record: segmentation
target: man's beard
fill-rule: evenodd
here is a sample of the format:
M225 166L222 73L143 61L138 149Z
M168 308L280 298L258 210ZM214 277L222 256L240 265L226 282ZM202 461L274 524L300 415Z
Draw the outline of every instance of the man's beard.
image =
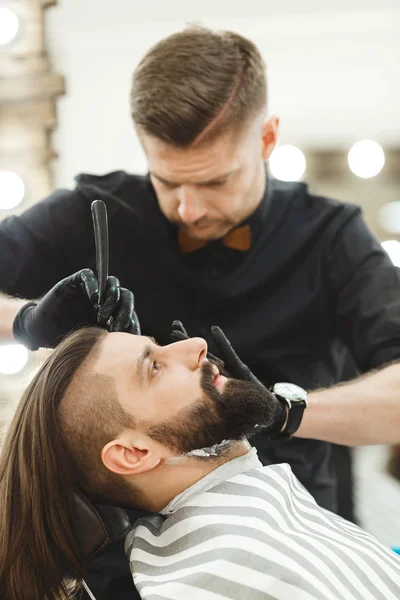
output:
M148 428L147 432L150 437L180 454L184 454L199 449L210 448L219 444L225 440L238 440L247 439L259 433L264 429L269 429L275 422L280 409L272 395L264 386L253 383L229 378L221 392L214 386L215 371L210 363L205 363L202 368L201 379L201 387L204 395L191 405L180 410L173 418Z

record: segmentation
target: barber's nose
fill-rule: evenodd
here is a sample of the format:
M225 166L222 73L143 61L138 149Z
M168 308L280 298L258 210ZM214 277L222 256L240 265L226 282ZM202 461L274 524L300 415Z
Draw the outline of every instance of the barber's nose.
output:
M176 345L177 350L182 354L182 360L186 365L190 369L194 370L200 367L206 358L208 349L206 341L202 338L197 338L195 337L181 342L177 342Z
M195 190L186 186L182 186L178 191L178 198L179 202L178 211L179 216L184 223L188 224L192 224L194 223L206 215L206 208L201 200Z

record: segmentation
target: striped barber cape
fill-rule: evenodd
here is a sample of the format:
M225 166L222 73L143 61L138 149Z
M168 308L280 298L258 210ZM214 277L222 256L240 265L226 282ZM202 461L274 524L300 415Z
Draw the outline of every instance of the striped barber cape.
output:
M253 448L245 455L227 462L179 495L159 514L141 519L127 537L125 545L135 585L144 600L267 600L400 600L400 558L358 527L319 506L295 477L287 463L262 467Z

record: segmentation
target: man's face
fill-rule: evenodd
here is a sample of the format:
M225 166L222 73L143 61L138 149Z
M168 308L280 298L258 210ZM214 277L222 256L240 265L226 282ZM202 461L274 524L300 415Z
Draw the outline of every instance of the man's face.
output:
M100 353L94 366L94 372L111 377L115 380L118 399L125 411L133 415L138 430L178 454L220 443L224 439L241 439L254 433L257 425L267 426L271 417L270 393L261 386L226 378L206 359L207 345L204 339L195 338L160 347L150 338L122 333L112 333L107 335L101 344Z
M147 159L151 180L156 192L160 208L166 218L177 225L189 236L195 239L210 240L221 238L253 212L261 200L265 185L265 171L264 162L269 156L275 146L278 120L272 117L265 124L260 118L238 135L236 132L228 132L207 145L194 145L189 148L179 149L141 132L140 137Z

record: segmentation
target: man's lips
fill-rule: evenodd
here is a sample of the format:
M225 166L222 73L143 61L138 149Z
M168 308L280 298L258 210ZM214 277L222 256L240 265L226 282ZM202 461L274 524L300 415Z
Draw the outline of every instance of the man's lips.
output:
M214 380L214 386L222 390L225 386L227 381L227 379L225 376L221 375L217 375L215 379Z
M214 365L213 366L215 375L213 381L213 385L219 389L222 390L227 382L227 378L219 373L219 372L218 368Z

